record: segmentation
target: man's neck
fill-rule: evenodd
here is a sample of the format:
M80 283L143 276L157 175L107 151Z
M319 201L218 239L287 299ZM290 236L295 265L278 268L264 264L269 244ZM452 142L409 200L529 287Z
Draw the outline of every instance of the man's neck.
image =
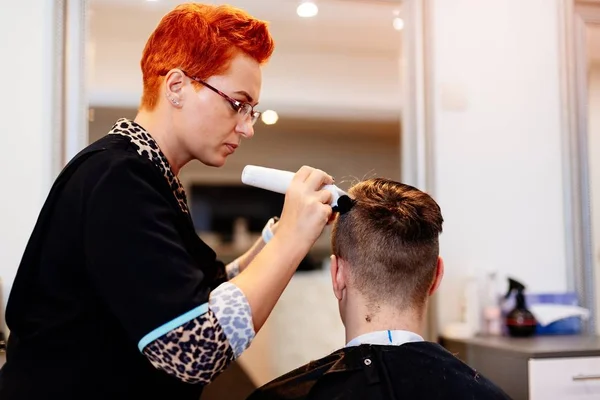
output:
M369 305L361 297L352 304L347 304L344 318L344 322L346 330L346 343L359 336L372 332L390 330L400 330L412 332L417 334L423 336L423 316L412 310L398 310L398 308L388 304Z

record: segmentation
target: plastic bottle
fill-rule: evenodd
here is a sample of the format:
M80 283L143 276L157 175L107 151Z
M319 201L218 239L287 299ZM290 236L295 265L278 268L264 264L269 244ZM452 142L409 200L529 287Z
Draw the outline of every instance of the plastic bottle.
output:
M490 336L500 336L502 333L502 316L500 302L500 297L497 284L497 273L493 271L487 273L484 288L483 299L482 322L482 334Z
M506 324L510 336L519 337L525 337L534 335L536 331L537 322L533 314L527 308L524 294L525 286L521 283L509 277L509 289L506 295L507 299L509 297L513 290L516 291L516 306L506 315Z

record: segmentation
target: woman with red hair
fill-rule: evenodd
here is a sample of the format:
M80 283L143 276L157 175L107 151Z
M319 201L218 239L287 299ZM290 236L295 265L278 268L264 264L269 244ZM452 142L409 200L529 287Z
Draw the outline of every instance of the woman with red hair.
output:
M140 108L135 120L119 119L107 135L81 152L68 164L57 179L42 210L24 254L8 301L6 317L10 331L6 363L0 373L0 397L4 400L29 399L199 399L202 389L249 346L298 266L331 217L330 194L320 188L333 182L328 174L305 166L297 172L287 193L280 221L271 220L264 228L262 237L249 251L227 266L218 261L213 250L198 238L189 214L185 193L177 176L183 165L194 159L208 166L221 167L244 139L253 137L253 125L261 114L256 109L261 87L261 67L270 57L275 46L265 23L234 7L185 3L166 14L148 40L141 61L144 90Z

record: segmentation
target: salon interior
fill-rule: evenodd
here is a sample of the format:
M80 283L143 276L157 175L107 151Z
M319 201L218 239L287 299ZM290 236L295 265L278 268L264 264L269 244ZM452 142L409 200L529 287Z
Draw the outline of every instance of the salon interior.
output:
M180 172L197 233L226 262L233 260L260 236L265 220L281 212L284 196L242 184L241 171L248 164L293 171L306 164L329 172L342 189L369 177L385 177L410 184L430 193L440 205L445 219L440 251L446 265L444 280L429 305L426 339L440 343L516 399L600 400L600 1L554 0L313 0L231 0L227 2L269 22L277 50L264 68L259 120L252 140L247 140L223 168L209 168L193 161ZM28 79L4 79L3 126L0 136L4 150L0 175L5 184L0 211L0 276L4 308L22 252L52 182L65 163L82 148L105 135L117 118L135 116L142 88L139 60L145 41L162 16L180 2L173 0L106 0L64 1L12 0L0 6L0 33L21 39L19 44L8 42L1 55L19 62L0 63L3 77L15 76L15 68ZM268 381L344 346L344 331L329 278L330 231L327 227L298 269L267 322L247 351L204 392L202 399L241 399ZM519 294L524 294L527 310L535 317L535 331L527 337L515 337L507 324ZM26 17L35 31L18 23ZM10 334L3 322L2 338ZM25 112L18 102L29 104Z

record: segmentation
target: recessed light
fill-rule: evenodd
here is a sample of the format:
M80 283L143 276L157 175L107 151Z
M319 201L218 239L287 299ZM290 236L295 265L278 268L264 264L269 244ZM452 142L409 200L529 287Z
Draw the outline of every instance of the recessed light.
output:
M318 8L316 4L314 2L310 1L303 1L297 8L297 12L298 16L306 18L315 17L318 13Z
M261 114L261 118L264 124L268 125L272 125L276 123L277 122L279 117L278 116L277 112L276 112L272 110L266 110Z
M395 17L393 21L393 25L394 29L399 31L403 29L404 27L404 22L402 18L398 17Z

